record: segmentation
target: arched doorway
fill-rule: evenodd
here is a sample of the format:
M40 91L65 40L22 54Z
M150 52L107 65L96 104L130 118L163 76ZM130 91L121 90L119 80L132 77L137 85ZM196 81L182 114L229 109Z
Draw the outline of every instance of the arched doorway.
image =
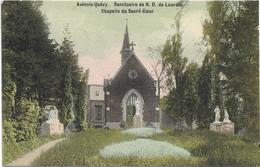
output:
M126 122L129 128L130 127L133 125L133 116L134 116L136 111L135 104L136 100L139 99L141 108L140 114L141 112L141 117L143 117L143 108L144 102L143 98L139 92L135 89L130 89L125 95L123 99L121 104L122 106L123 118L124 122Z

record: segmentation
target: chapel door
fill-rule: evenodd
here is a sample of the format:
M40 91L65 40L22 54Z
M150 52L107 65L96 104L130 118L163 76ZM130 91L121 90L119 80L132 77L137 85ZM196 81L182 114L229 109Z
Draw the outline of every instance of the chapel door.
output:
M128 127L132 127L133 125L133 116L134 116L136 111L135 106L135 102L137 98L138 97L134 94L131 94L128 98L126 104L126 122Z

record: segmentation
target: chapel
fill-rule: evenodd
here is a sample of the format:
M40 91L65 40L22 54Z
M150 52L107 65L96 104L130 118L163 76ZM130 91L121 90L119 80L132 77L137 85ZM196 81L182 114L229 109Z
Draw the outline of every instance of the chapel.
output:
M156 94L156 82L139 59L134 50L134 43L129 40L128 26L126 23L126 27L122 47L120 52L121 56L121 65L117 71L112 78L105 79L103 87L104 99L104 119L105 125L111 128L120 128L121 124L126 124L128 128L133 127L133 118L136 112L136 100L140 105L140 112L143 123L143 126L148 126L159 127L159 118L158 97Z

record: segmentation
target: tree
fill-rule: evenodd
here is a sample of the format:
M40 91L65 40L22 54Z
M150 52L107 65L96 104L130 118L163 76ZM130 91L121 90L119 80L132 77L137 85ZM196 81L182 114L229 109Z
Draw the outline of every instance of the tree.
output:
M3 44L3 49L7 49L15 53L10 59L9 64L14 70L15 73L14 80L16 82L17 88L16 98L19 99L23 97L30 99L35 99L35 97L38 97L38 91L35 85L39 85L35 81L40 77L36 71L41 65L41 60L45 58L48 53L48 48L52 42L48 38L49 32L47 24L45 22L45 18L43 17L39 8L41 6L41 2L13 2L7 1L3 3L2 14L3 30L2 34ZM5 57L3 54L3 60Z
M157 89L157 102L159 110L159 118L157 119L160 119L161 111L160 101L161 95L161 91L163 88L163 83L166 77L165 72L165 64L162 57L161 52L162 54L162 49L161 47L157 47L155 48L149 47L148 50L152 59L153 59L153 63L151 64L153 72L152 74L153 74L156 79Z
M162 56L163 62L165 65L167 78L166 80L167 86L169 90L169 94L167 99L170 100L168 103L169 108L168 108L171 113L171 115L174 115L176 119L182 120L184 119L183 110L183 75L187 62L187 58L183 57L182 58L183 47L182 49L181 34L180 29L181 9L177 14L175 18L175 22L176 32L171 38L167 40L162 51ZM169 106L173 105L172 107Z
M184 90L183 101L184 109L183 109L185 120L188 126L192 126L192 122L196 120L197 120L198 114L197 115L198 105L198 90L199 72L199 67L197 63L190 63L189 66L188 64L184 73L183 80Z
M32 102L24 98L22 98L17 106L17 111L18 109L20 114L18 117L16 125L15 123L16 133L16 138L17 142L26 141L30 140L36 137L38 128L40 126L38 122L39 116L40 108L37 103L38 102Z
M65 27L65 36L60 46L60 50L59 52L61 60L61 71L62 71L60 87L61 92L59 98L59 107L60 111L61 121L66 126L71 122L73 121L73 110L74 106L73 105L74 99L73 95L76 91L73 92L73 90L78 90L79 85L75 82L73 82L73 75L77 75L76 76L80 75L80 71L75 71L75 67L78 68L77 63L77 56L73 48L74 44L73 43L70 39L70 34L67 27L66 29ZM73 83L76 83L76 84L73 85Z
M161 53L162 55L162 48L160 47L154 47L156 48L149 47L148 50L150 54L150 55L154 62L151 65L153 71L154 77L155 77L157 82L158 93L159 99L161 94L160 94L162 87L163 87L161 83L165 78L165 64L164 62Z
M205 56L200 72L198 86L198 101L199 99L198 106L198 122L199 128L208 128L210 123L213 119L214 114L213 113L214 108L217 104L221 109L220 99L219 94L220 94L219 85L219 80L215 67L216 66L214 58L209 53Z
M85 130L87 127L86 121L87 107L86 101L87 95L86 97L87 89L87 84L88 80L89 70L86 70L82 75L82 77L80 81L78 94L76 104L76 121L78 125L79 130Z
M42 2L34 1L19 2L17 1L5 1L2 5L2 32L3 46L2 44L3 69L2 73L3 79L3 115L5 130L4 134L6 138L15 136L15 140L19 142L33 139L36 134L37 129L40 122L39 114L38 106L43 107L48 104L56 105L60 110L62 117L62 121L66 124L72 120L73 115L72 111L73 107L73 93L75 98L79 92L79 87L81 71L78 65L78 58L73 49L74 46L70 38L64 38L62 45L49 38L49 31L46 19L42 14L40 8Z
M72 94L71 77L71 72L69 67L68 69L64 70L63 73L63 78L61 82L61 85L60 89L61 91L59 101L59 106L60 114L59 114L61 121L64 125L65 127L72 121L73 117L72 103L73 99Z
M14 71L9 64L8 59L14 55L15 53L7 49L4 49L3 52L3 56L4 54L5 58L3 62L2 73L3 71L2 80L2 89L3 87L2 94L3 92L2 99L3 104L2 108L3 114L3 119L6 120L10 119L15 117L15 103L16 87L16 83L15 83L13 78L14 74Z
M50 96L50 90L55 86L48 84L56 82L52 80L55 69L53 62L56 60L57 55L55 52L56 45L49 38L49 30L45 19L40 10L41 2L35 2L29 1L25 2L11 1L5 1L2 5L2 37L3 43L2 47L3 69L2 73L3 75L3 117L6 127L10 132L9 136L13 136L11 132L15 133L15 141L23 141L32 139L36 134L38 123L38 105L44 106L47 102Z
M259 98L259 75L258 64L259 60L258 55L258 46L259 42L258 29L258 1L253 2L251 1L245 1L233 2L226 1L208 2L208 9L210 18L203 23L204 39L207 40L210 47L210 54L216 55L216 63L218 67L218 71L223 73L227 78L224 86L227 97L237 96L242 98L244 102L244 108L239 117L246 117L246 121L234 122L237 124L244 124L242 126L253 129L257 129L257 123L259 104L258 106ZM231 115L236 113L237 108L227 106Z

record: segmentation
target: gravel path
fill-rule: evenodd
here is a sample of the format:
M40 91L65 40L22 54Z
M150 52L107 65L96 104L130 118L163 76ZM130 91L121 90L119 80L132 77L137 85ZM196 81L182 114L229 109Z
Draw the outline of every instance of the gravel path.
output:
M63 139L58 139L47 143L41 146L26 154L10 163L4 166L30 166L33 161L38 157L39 157L42 152L46 152L49 149L54 146L58 143L64 140L66 138L61 138Z

